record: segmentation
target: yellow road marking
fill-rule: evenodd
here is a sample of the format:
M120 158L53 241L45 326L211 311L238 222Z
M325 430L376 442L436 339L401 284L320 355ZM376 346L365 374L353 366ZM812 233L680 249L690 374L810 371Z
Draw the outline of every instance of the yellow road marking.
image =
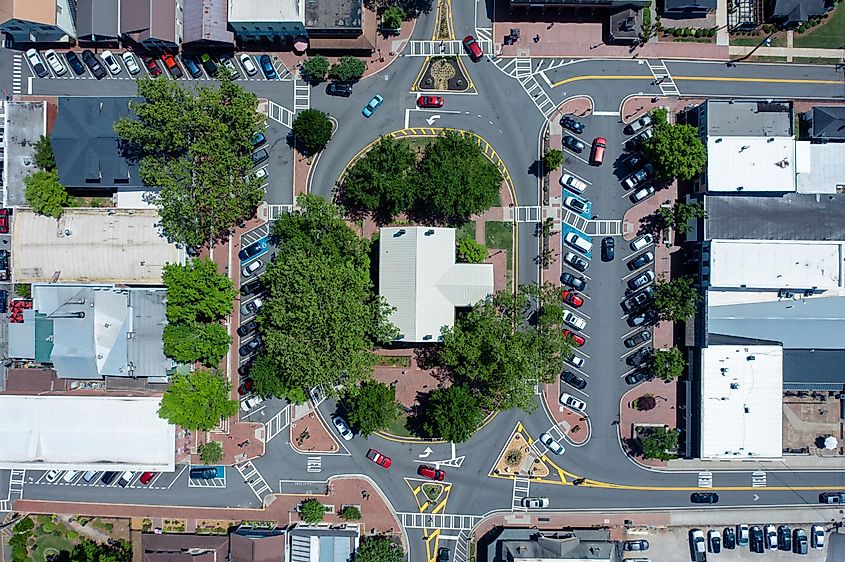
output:
M767 83L796 83L819 84L841 84L841 81L831 80L794 79L780 78L758 78L736 77L706 77L684 76L672 76L673 80L708 81L758 82Z
M423 513L430 503L431 502L427 501L425 503L420 506L420 512Z
M636 80L649 78L653 79L653 75L631 75L627 76L621 75L622 76L604 75L593 75L577 76L568 78L555 83L552 86L553 88L565 84L577 81L588 80Z
M518 422L515 432L520 432L523 430L523 426L521 422Z
M429 562L434 562L439 543L439 538L440 530L435 528L430 535L424 535L426 544L427 556ZM433 549L432 550L430 542L433 538L435 540Z

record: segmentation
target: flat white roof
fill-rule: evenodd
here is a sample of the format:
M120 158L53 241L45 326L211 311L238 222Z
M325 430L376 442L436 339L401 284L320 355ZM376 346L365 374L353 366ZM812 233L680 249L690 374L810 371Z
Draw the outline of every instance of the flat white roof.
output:
M186 252L162 237L157 224L161 218L156 210L101 209L66 209L59 220L39 215L27 209L19 209L13 215L14 223L12 241L13 257L13 280L17 283L55 282L70 283L106 283L152 285L162 285L162 268L167 263L184 263Z
M713 192L794 192L796 188L796 158L795 139L791 137L723 136L709 136L707 140L707 190Z
M49 396L0 395L0 468L101 470L173 471L175 467L175 426L157 416L161 398L155 397Z
M305 11L304 4L305 0L265 0L260 2L255 0L229 0L229 21L236 22L297 22L304 23Z
M807 289L815 287L819 289L832 289L841 287L843 282L843 242L747 240L713 240L710 245L710 286L716 288L770 289L790 288Z
M797 178L797 192L802 193L811 193L834 194L845 187L845 143L838 143L814 144L807 141L798 141L797 146L797 152L799 156L799 166Z
M783 349L779 346L731 346L714 345L701 349L701 386L700 458L705 459L721 459L778 458L782 457L782 402L783 380Z

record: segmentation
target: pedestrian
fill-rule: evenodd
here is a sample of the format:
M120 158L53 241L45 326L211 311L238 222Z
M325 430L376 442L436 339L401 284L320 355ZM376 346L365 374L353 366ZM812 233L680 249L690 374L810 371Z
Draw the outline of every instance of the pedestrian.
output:
M540 41L540 36L538 33L533 39L535 43L539 43Z

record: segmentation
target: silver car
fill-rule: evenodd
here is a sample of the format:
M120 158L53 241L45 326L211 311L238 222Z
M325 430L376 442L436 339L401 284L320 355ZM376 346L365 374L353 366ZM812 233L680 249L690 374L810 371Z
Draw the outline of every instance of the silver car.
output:
M558 455L565 453L565 448L558 442L548 433L544 431L539 437L539 441L546 446L549 450Z
M522 506L531 509L541 508L545 508L549 506L549 499L546 497L527 497L522 499Z

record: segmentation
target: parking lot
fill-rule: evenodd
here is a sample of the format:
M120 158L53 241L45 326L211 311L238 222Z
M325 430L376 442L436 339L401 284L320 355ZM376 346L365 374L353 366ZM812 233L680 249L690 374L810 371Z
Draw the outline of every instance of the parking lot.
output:
M95 471L93 476L86 480L84 471L61 471L53 482L48 481L47 477L48 471L26 471L26 485L67 486L97 488L117 488L121 487L134 489L161 490L170 489L176 482L187 467L183 466L171 473L157 473L147 485L138 481L144 472L135 472L126 487L120 485L119 478L115 478L111 483L107 484L101 480L107 471Z

